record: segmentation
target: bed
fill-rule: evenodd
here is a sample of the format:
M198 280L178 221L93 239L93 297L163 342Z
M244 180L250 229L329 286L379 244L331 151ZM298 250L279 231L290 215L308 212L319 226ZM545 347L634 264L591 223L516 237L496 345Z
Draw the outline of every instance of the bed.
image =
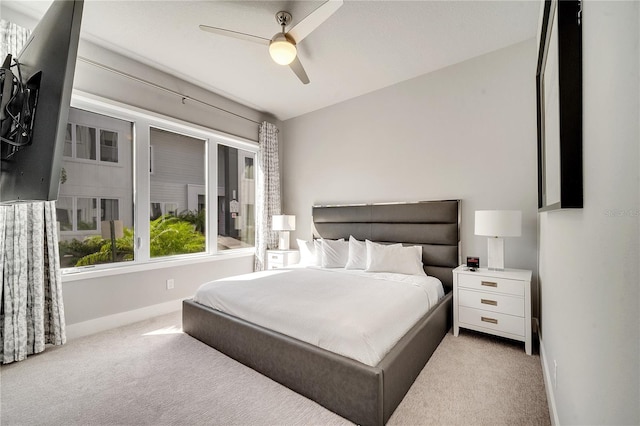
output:
M451 326L452 318L452 270L459 265L459 230L460 202L455 200L412 203L339 206L313 206L313 238L337 239L353 237L362 240L422 246L422 259L426 273L441 280L445 295L409 329L381 360L373 366L257 325L244 319L211 308L190 300L183 301L183 330L188 334L357 424L380 425L385 424Z

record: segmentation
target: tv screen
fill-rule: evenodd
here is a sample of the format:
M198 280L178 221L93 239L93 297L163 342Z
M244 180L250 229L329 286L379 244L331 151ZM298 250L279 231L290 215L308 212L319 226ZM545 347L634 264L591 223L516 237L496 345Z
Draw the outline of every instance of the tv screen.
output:
M15 61L20 65L11 67L13 79L19 79L25 88L31 87L31 93L24 96L26 100L18 109L23 117L18 121L27 121L27 125L11 140L1 141L3 154L0 166L0 202L43 200L57 200L62 160L77 54L83 7L83 0L55 0L37 26ZM2 128L8 119L17 124L15 112L10 116L5 111ZM2 94L7 93L8 78L3 80ZM7 108L9 104L3 95L2 107ZM32 91L37 91L37 97Z

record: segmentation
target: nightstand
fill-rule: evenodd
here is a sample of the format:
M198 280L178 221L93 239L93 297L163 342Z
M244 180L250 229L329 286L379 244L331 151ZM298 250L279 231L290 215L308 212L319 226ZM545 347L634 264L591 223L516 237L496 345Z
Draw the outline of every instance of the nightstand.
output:
M299 263L299 250L267 250L267 269L275 269L287 267Z
M506 269L502 271L491 271L485 268L480 268L474 272L470 271L464 265L453 270L454 324L454 336L458 336L460 328L465 328L525 342L525 352L531 356L532 337L531 318L531 271L514 269Z

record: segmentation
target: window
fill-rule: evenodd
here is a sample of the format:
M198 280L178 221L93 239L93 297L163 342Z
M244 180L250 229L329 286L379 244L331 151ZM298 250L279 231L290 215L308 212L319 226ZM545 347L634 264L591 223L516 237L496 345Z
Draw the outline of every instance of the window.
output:
M72 149L73 144L72 131L72 124L68 123L66 127L66 133L64 150L63 155L66 157L71 157L73 156Z
M110 102L73 98L66 133L62 174L57 210L60 234L61 266L66 268L92 265L98 270L130 262L141 263L179 256L204 255L235 249L251 248L254 244L255 188L254 167L257 144L210 130L194 127L170 118L128 109L122 105L111 107Z
M61 267L84 266L133 260L133 148L132 144L133 124L129 122L71 107L69 114L64 151L62 176L56 210L59 224Z
M255 153L223 145L218 145L218 250L224 250L248 247L253 247L255 240L255 216L254 212L255 200L255 184L253 172Z
M119 131L107 130L84 124L77 124L67 123L66 136L64 151L63 155L67 157L111 163L119 163L118 148ZM97 137L99 140L99 151L97 148Z
M178 203L172 202L153 202L153 200L150 204L151 209L150 220L154 220L164 215L168 215L177 216L178 214ZM204 208L204 206L201 207Z
M67 231L73 231L73 197L65 197L59 196L56 205L56 215L59 226L59 230L62 232Z
M96 232L84 233L82 231L100 231L104 221L120 220L119 200L117 199L60 196L58 199L56 210L60 231L64 233L61 236L71 235L63 232L69 231L75 232L75 236L91 236ZM100 221L97 220L98 214L97 205L100 204Z
M244 175L245 179L249 180L253 180L254 178L254 170L253 172L254 164L254 158L252 157L245 157L244 160L245 160Z
M101 161L117 163L118 161L118 133L116 132L105 130L100 130L100 159Z
M94 160L96 159L96 129L94 128L82 125L75 125L75 143L76 153L75 157L78 158Z
M119 199L101 199L101 221L105 221L118 220L120 219L119 210Z
M206 141L161 129L151 128L150 141L153 147L154 163L153 173L150 177L150 197L151 201L150 228L150 257L158 257L202 252L206 251L205 204L198 203L198 198L192 199L193 188L199 188L202 196L206 195L206 163Z
M97 201L95 198L90 198L78 197L76 200L76 227L78 231L97 230L97 211L96 213Z

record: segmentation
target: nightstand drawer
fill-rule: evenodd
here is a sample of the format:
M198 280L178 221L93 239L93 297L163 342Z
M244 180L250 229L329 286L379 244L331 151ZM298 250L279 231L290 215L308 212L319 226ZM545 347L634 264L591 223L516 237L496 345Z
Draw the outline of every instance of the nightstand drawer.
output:
M286 268L291 266L295 264L299 261L299 252L296 250L267 250L266 255L267 265L266 269L273 269Z
M458 279L458 287L463 287L478 290L483 290L498 293L508 294L518 296L524 296L525 292L524 286L522 281L501 278L478 275L459 274Z
M519 336L525 336L525 318L477 309L461 306L459 308L459 319L461 327L465 324L472 326L485 328L491 330Z
M271 256L273 255L269 255L268 260L268 269L272 269L281 268L285 267L286 264L284 256L277 255Z
M475 291L463 289L458 289L458 295L459 305L479 309L500 313L523 317L525 316L524 303L524 298L495 293L491 293Z
M285 258L285 253L279 253L269 252L268 255L268 261L273 264L280 263L280 264L284 264Z

